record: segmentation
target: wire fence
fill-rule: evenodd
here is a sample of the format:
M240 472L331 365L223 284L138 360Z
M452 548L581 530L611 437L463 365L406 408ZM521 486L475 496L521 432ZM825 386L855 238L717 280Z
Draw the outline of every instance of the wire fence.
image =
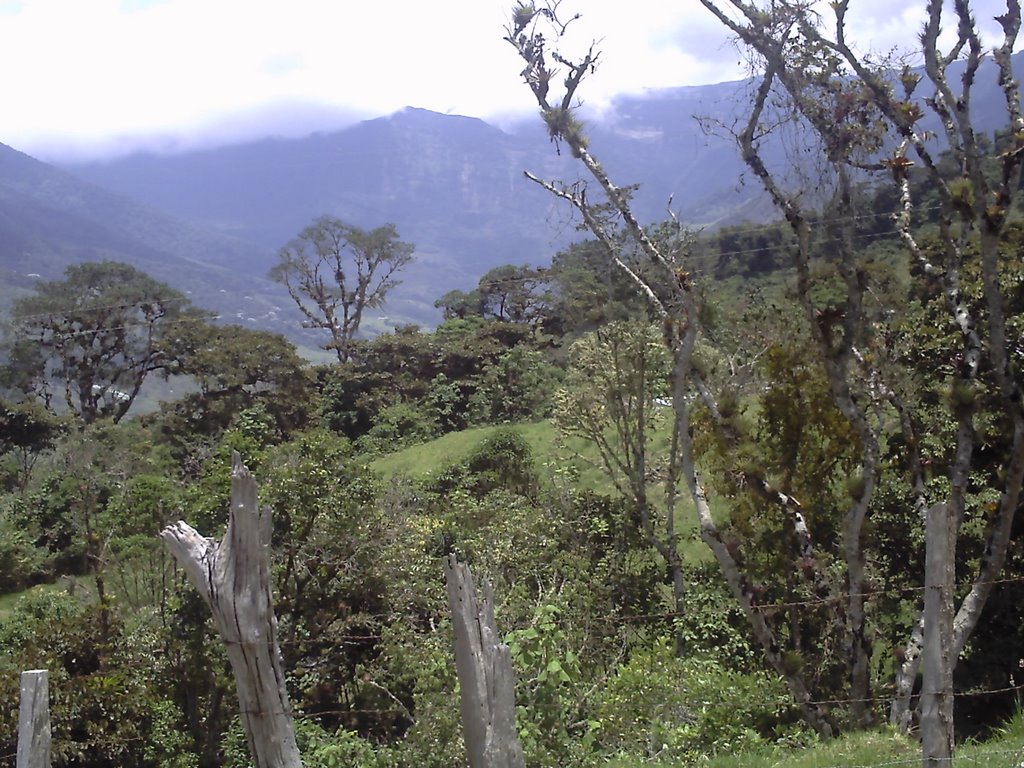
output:
M326 719L354 728L362 718L397 719L415 723L416 713L401 705L392 707L314 707L305 712L295 712L299 717L322 721ZM55 755L99 753L115 754L136 749L145 736L116 737L105 736L78 740L55 739L53 749ZM951 762L960 764L1021 768L1024 764L1024 744L1019 748L986 748L983 743L962 746ZM284 648L306 646L317 648L372 643L384 640L384 635L376 632L356 631L329 636L282 638L277 642ZM618 626L637 627L646 623L663 623L685 615L682 611L641 612L575 617L589 623L604 623ZM915 754L873 762L854 761L824 757L815 763L816 768L880 768L921 764L920 755ZM836 697L815 698L808 703L816 706L841 707L865 703L878 708L891 702L891 686L877 687L875 694L866 698ZM1024 698L1024 685L1011 684L953 692L958 702L970 698L998 696ZM393 610L388 612L356 613L345 618L355 623L384 623L408 620L402 611ZM928 587L910 585L902 587L868 590L862 596L873 597L884 595L892 597L918 596ZM798 608L817 609L830 600L812 599L760 605L762 609ZM1024 576L1011 576L987 582L989 586L1024 584ZM695 708L713 706L721 702L693 698L688 704ZM531 626L531 621L519 621L513 626L502 627L503 633ZM0 761L8 763L17 756L13 753L0 755ZM557 614L553 620L564 625L568 620ZM849 596L849 592L834 596L831 601ZM961 582L961 590L971 586L974 582ZM258 644L270 642L268 638L252 641ZM438 631L436 623L431 623L431 631Z
M982 744L967 744L958 748L951 759L937 761L947 762L951 765L982 765L988 768L1022 768L1024 764L1024 745L1017 747L987 747ZM136 748L140 743L152 741L147 737L108 738L75 741L53 740L52 752L57 755L65 754L80 755L94 750L102 753L113 754ZM922 759L909 738L905 746L911 753L904 757L894 757L872 762L854 761L850 758L839 755L832 757L825 754L815 757L814 768L894 768L898 766L921 766ZM756 762L749 764L749 768L785 766L783 755L770 753L760 758L750 755ZM0 762L13 766L17 752L0 754ZM653 762L638 759L634 764L637 768L650 764L663 767L667 764L661 761ZM625 766L625 762L616 762L616 766ZM797 754L790 754L790 758L797 759Z

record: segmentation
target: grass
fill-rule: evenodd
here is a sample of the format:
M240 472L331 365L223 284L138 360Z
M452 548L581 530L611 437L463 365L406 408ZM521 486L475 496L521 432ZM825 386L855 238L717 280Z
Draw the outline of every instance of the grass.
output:
M742 754L719 757L708 762L709 768L767 768L776 766L790 768L820 768L846 766L883 766L916 765L921 763L920 748L915 742L890 730L879 730L851 734L811 747L793 750L780 750L765 754Z
M56 582L39 584L23 591L4 594L0 595L0 620L9 617L14 609L17 602L24 597L31 595L39 595L64 592L74 589L74 593L84 597L93 595L95 591L95 579L91 576L62 576Z
M846 735L811 747L796 749L777 748L769 752L723 755L698 763L704 768L894 768L917 766L922 762L920 744L886 728ZM1024 764L1024 715L1019 713L990 738L982 742L971 741L956 747L953 762L977 768L1018 768ZM682 768L692 763L662 762L642 762L619 760L606 763L604 768Z
M480 427L447 434L429 442L409 447L396 452L384 455L371 462L371 469L385 477L404 475L414 479L423 479L440 471L447 466L468 457L478 444L495 431L498 427Z
M569 484L577 488L613 495L618 493L613 483L601 467L597 451L582 438L560 436L550 421L510 424L529 444L537 472L542 482L551 486ZM447 434L437 439L376 458L370 464L372 469L385 478L402 475L415 479L424 479L469 456L480 443L504 426L486 426ZM685 562L703 561L711 557L707 547L698 539L695 513L684 492L684 501L677 515L677 528L681 538L680 549ZM667 451L668 439L656 440L655 451Z

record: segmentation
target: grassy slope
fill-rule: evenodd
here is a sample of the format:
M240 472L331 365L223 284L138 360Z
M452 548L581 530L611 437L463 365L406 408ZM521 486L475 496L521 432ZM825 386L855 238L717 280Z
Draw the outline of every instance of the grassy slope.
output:
M607 494L617 494L614 485L599 466L599 457L595 450L582 439L561 437L549 421L511 425L528 441L533 454L536 468L542 481L549 484L569 484ZM417 479L425 478L467 457L476 446L500 427L488 426L445 435L428 443L410 447L378 458L370 463L373 470L386 477L402 474ZM680 548L685 561L694 562L711 557L707 547L698 539L696 517L692 506L684 499L677 517L677 529L681 538ZM667 438L656 448L667 452Z
M533 453L538 473L543 480L553 480L556 469L570 467L579 474L579 481L582 486L605 492L612 492L613 486L600 469L592 463L598 458L581 440L573 439L563 440L549 422L515 424L513 428L528 442ZM482 441L503 427L487 426L447 434L430 442L414 446L378 458L370 464L374 470L385 476L403 474L415 478L424 478L466 458Z
M95 578L91 576L61 576L55 583L40 584L20 592L0 594L0 620L7 618L11 613L18 601L27 595L39 595L62 592L79 595L83 600L91 600L95 592Z

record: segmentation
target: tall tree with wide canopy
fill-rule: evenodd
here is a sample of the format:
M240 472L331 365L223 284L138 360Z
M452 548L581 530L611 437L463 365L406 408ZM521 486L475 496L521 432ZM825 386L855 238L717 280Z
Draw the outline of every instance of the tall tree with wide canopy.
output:
M392 223L366 231L332 216L321 216L279 251L277 264L269 272L271 279L283 284L305 317L304 327L326 330L332 338L324 347L334 350L340 362L349 360L353 341L360 327L365 310L380 307L391 289L400 284L395 275L413 261L414 245L398 240L398 231Z
M34 295L18 300L13 307L6 346L8 386L52 403L56 386L66 407L85 425L105 417L118 422L128 413L148 375L165 369L173 362L173 354L165 343L165 331L183 316L197 314L184 295L127 264L109 261L74 264L65 270L65 280L39 282Z

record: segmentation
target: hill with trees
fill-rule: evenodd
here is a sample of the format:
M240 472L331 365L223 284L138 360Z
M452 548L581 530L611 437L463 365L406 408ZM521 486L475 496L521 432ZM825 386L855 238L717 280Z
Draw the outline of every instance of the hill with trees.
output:
M560 47L574 28L554 5L515 4L504 37L523 60L522 79L538 103L554 160L537 166L526 181L585 222L588 235L537 264L496 263L459 288L447 284L430 299L443 320L428 330L409 324L363 339L344 321L361 288L370 307L374 281L358 268L380 255L385 286L412 253L393 226L321 218L292 237L275 270L336 353L329 363L309 364L283 335L217 322L185 294L128 264L98 260L67 267L63 279L36 282L13 305L0 374L0 701L0 754L13 754L17 671L51 669L56 764L70 766L250 766L251 757L228 666L246 651L224 646L210 622L210 599L197 594L156 534L181 519L215 540L225 531L242 460L257 478L267 576L276 609L274 673L293 716L297 745L308 765L447 766L466 764L443 561L452 554L493 585L495 617L516 676L514 716L526 766L714 765L950 763L957 754L990 766L1020 761L1020 650L1024 645L1022 336L1024 122L1011 54L1021 22L1019 1L1008 2L1000 48L988 63L967 4L928 4L920 72L857 56L844 42L846 2L832 4L825 19L796 3L700 0L762 65L730 141L779 216L701 236L677 217L647 221L629 179L619 182L577 113L598 49ZM190 392L143 415L133 405L143 377L189 376ZM783 116L819 172L812 187L768 142ZM991 137L972 120L973 96L995 80L1004 126ZM961 40L943 52L939 28L953 19Z

